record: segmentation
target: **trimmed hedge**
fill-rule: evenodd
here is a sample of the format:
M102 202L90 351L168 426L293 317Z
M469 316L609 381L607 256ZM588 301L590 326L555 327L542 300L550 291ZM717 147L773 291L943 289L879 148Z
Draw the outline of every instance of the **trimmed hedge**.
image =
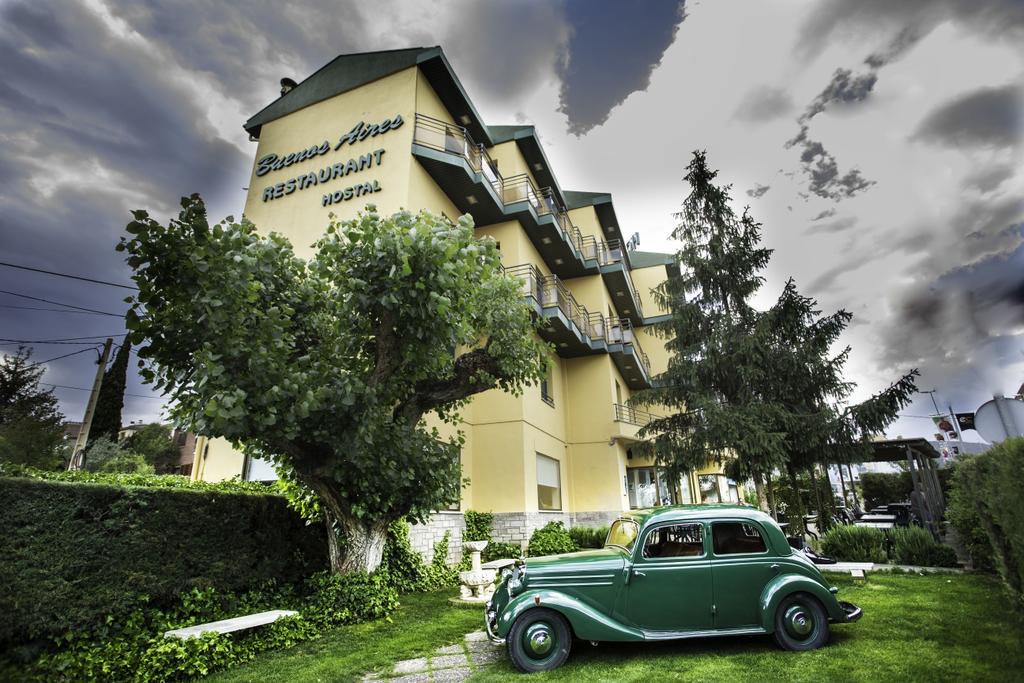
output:
M574 526L569 529L569 534L576 546L581 549L590 548L603 548L609 530L609 526L594 527L578 526Z
M885 548L885 534L881 529L849 525L837 525L821 536L821 549L823 555L842 561L859 562L886 563L887 559Z
M194 588L236 593L254 589L274 580L280 584L298 584L312 574L327 567L325 532L321 526L307 526L281 496L247 492L227 493L208 485L198 491L177 481L169 488L132 487L0 477L0 615L0 645L58 636L73 630L90 630L110 615L124 615L143 605L160 609L177 603L182 594Z
M976 536L966 533L969 529L960 529L959 524L976 520L984 532L994 564L1014 598L1017 607L1024 609L1024 436L1006 440L979 455L961 460L957 466L953 481L953 506L957 513L954 517L954 523L962 540L966 535L968 542L977 542ZM973 555L979 549L968 546Z

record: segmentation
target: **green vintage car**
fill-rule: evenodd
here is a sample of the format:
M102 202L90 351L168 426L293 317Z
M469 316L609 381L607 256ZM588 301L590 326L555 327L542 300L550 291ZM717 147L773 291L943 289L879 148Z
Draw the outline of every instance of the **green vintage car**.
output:
M486 630L493 641L506 643L513 664L525 672L553 669L566 661L574 638L585 641L646 641L729 635L773 634L780 647L792 650L810 650L824 645L829 637L829 623L853 622L861 616L860 607L835 599L837 589L829 586L816 566L801 552L793 550L772 517L749 507L726 505L668 506L623 516L611 525L604 549L532 558L506 571L485 612Z

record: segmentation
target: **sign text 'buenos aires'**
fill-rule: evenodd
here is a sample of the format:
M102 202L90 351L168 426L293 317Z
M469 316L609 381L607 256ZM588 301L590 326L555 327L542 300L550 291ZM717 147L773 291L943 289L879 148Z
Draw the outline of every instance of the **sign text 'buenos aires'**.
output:
M259 177L267 174L327 153L332 149L329 141L325 140L321 143L313 145L298 152L290 153L282 157L274 153L265 155L256 162L255 175ZM336 152L346 143L351 145L355 143L387 132L399 128L404 122L400 114L393 118L387 119L377 124L367 124L362 121L357 124L347 133L341 136L333 148Z

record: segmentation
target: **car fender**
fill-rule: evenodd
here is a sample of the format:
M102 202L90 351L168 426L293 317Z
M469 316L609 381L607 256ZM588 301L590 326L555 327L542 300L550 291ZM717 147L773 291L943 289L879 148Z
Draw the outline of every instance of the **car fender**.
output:
M543 590L528 590L511 600L498 617L496 632L502 638L507 636L517 618L530 609L541 607L557 611L568 620L576 637L583 640L604 641L644 641L644 636L640 630L625 625L580 600L557 591Z
M830 620L845 620L845 616L835 597L829 589L809 577L797 574L785 574L776 577L769 582L762 593L760 602L761 616L761 626L769 633L774 632L775 613L779 605L785 598L794 593L801 592L811 594L820 601Z

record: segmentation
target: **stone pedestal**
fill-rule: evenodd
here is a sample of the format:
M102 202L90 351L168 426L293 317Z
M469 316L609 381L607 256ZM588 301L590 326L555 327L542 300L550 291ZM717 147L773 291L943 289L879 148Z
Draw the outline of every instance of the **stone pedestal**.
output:
M464 550L471 552L471 566L470 570L459 573L460 589L460 596L457 600L462 603L481 604L486 603L493 593L496 570L481 567L481 553L488 543L487 541L472 541L463 544Z

